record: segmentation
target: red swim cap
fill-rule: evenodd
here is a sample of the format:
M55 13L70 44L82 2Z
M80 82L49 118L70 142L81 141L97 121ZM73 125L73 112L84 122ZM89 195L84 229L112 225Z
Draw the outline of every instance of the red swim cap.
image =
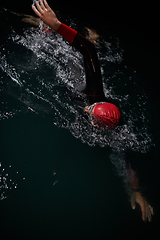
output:
M101 126L107 125L112 128L116 127L119 123L119 122L121 115L119 110L114 104L108 103L104 102L106 103L101 102L103 103L97 103L93 111L94 113L94 117L97 121L97 123L100 127Z

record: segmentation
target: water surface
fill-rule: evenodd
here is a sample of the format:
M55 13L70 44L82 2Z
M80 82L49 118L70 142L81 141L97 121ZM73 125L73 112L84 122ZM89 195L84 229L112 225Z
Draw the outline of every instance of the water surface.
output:
M36 29L25 29L20 33L12 29L8 35L7 40L1 47L0 61L1 108L0 117L1 131L0 192L3 233L7 236L13 235L13 239L26 239L30 238L47 239L89 239L94 237L96 239L113 234L115 229L131 225L135 222L142 225L140 209L132 211L128 199L128 194L124 187L123 179L126 151L136 168L142 182L150 189L151 185L150 181L155 174L148 169L152 166L150 157L156 147L153 134L155 127L151 124L153 112L149 99L137 72L124 64L123 59L124 50L120 46L120 40L111 36L109 41L104 38L97 48L102 74L105 95L119 106L122 116L122 124L114 130L107 130L96 129L91 126L76 102L72 102L68 95L68 90L74 89L85 82L85 76L82 56L56 33L46 34ZM68 23L76 29L76 24L70 19ZM11 229L8 233L5 229ZM152 159L154 163L157 159ZM152 199L148 191L148 196Z

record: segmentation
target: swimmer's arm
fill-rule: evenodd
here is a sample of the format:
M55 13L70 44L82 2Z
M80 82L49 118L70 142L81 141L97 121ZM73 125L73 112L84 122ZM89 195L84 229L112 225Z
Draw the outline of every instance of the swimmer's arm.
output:
M137 191L132 191L130 202L131 201L132 210L133 209L137 208L136 207L136 203L140 205L141 210L142 214L142 220L146 222L148 218L149 223L152 219L153 213L153 208L151 206L142 194L141 192Z
M40 0L40 4L37 0L36 3L36 7L32 5L32 8L35 13L39 18L40 16L40 19L52 29L55 31L57 31L61 25L61 22L57 19L56 15L53 11L49 6L46 0L44 0L44 2L41 0Z
M130 201L131 203L132 209L135 209L136 207L136 203L140 205L141 210L142 214L142 219L143 221L147 221L148 218L149 223L152 219L153 212L153 208L151 206L142 194L140 190L140 187L137 175L135 171L129 167L130 168L126 168L126 169L128 173L129 177L128 181L130 186L132 190Z

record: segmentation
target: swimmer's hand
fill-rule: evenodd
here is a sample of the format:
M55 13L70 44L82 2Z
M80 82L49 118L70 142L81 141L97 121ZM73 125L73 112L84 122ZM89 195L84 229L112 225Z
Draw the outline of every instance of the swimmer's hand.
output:
M148 218L149 223L152 219L153 212L153 208L151 206L143 196L140 192L133 191L131 197L131 203L132 209L135 209L136 205L137 202L140 206L142 213L142 219L143 221L147 221Z
M32 5L32 8L36 15L38 15L38 17L40 17L42 21L46 24L52 29L55 31L57 31L59 28L61 24L61 22L57 19L56 15L53 11L49 6L46 0L44 0L44 2L41 0L40 0L40 4L37 0L36 3L36 7Z

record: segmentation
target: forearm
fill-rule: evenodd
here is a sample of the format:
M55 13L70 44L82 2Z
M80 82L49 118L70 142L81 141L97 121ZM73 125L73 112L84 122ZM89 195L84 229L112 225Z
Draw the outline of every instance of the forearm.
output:
M133 191L139 191L140 189L139 181L138 178L137 174L131 167L127 167L126 169L128 177L128 183L130 187L132 190Z
M58 29L57 28L57 33L58 33L64 37L70 44L72 44L74 40L76 35L77 35L77 31L62 23L61 23Z

